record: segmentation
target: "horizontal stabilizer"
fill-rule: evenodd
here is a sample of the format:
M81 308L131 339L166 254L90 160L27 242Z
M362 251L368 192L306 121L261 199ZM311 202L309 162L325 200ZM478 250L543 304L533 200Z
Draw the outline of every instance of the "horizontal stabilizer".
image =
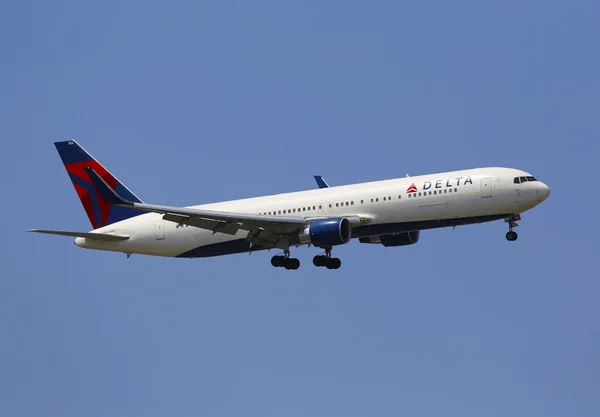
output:
M59 231L53 230L29 229L27 232L32 232L65 236L76 237L80 237L90 239L105 241L117 241L126 240L130 237L125 235L107 234L100 233L80 232Z

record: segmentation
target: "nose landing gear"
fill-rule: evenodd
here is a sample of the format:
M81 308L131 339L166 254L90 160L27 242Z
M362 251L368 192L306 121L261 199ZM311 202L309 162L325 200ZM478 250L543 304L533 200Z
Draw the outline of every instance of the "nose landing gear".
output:
M296 258L290 258L290 250L285 250L283 255L272 256L271 262L272 266L277 267L283 267L288 270L297 270L300 266L300 261Z
M318 267L325 267L328 269L339 269L341 266L341 260L338 258L331 258L331 249L326 247L326 251L324 255L318 255L313 258L313 264Z
M509 232L506 233L506 239L509 241L516 241L518 237L517 233L513 231L513 228L517 227L518 225L515 221L521 219L520 215L517 214L510 217L505 220L509 225Z

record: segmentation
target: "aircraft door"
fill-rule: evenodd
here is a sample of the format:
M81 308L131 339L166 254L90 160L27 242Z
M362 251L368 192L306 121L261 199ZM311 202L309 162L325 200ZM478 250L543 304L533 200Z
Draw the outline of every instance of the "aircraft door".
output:
M163 221L159 221L155 223L155 239L157 240L161 240L165 239L165 228L164 226L165 222Z
M492 193L491 178L485 178L481 179L481 194L482 198L487 198L492 196Z

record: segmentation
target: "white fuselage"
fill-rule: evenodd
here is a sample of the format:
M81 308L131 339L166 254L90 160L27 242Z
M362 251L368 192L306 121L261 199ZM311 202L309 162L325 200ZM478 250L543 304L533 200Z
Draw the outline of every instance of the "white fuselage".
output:
M356 184L194 206L193 208L239 213L311 218L357 216L366 221L352 228L352 238L384 235L394 233L491 221L529 210L545 199L549 193L548 187L538 180L519 184L514 181L515 177L531 176L524 171L507 168L479 168L466 170ZM165 221L159 213L147 213L95 230L97 232L131 236L128 240L108 242L79 238L75 241L77 245L85 248L169 257L201 257L243 252L250 250L250 245L245 241L248 232L240 229L235 235L231 235Z

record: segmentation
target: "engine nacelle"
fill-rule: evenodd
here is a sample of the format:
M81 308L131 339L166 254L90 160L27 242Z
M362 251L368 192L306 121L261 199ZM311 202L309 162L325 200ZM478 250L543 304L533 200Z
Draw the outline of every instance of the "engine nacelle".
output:
M405 232L393 234L383 235L371 237L359 238L360 243L377 244L381 244L386 247L390 247L403 246L409 245L417 243L420 237L420 231L413 231L409 232Z
M299 239L301 244L312 244L318 247L329 247L348 243L351 238L351 225L347 218L331 218L329 219L318 220L313 222L299 233Z

